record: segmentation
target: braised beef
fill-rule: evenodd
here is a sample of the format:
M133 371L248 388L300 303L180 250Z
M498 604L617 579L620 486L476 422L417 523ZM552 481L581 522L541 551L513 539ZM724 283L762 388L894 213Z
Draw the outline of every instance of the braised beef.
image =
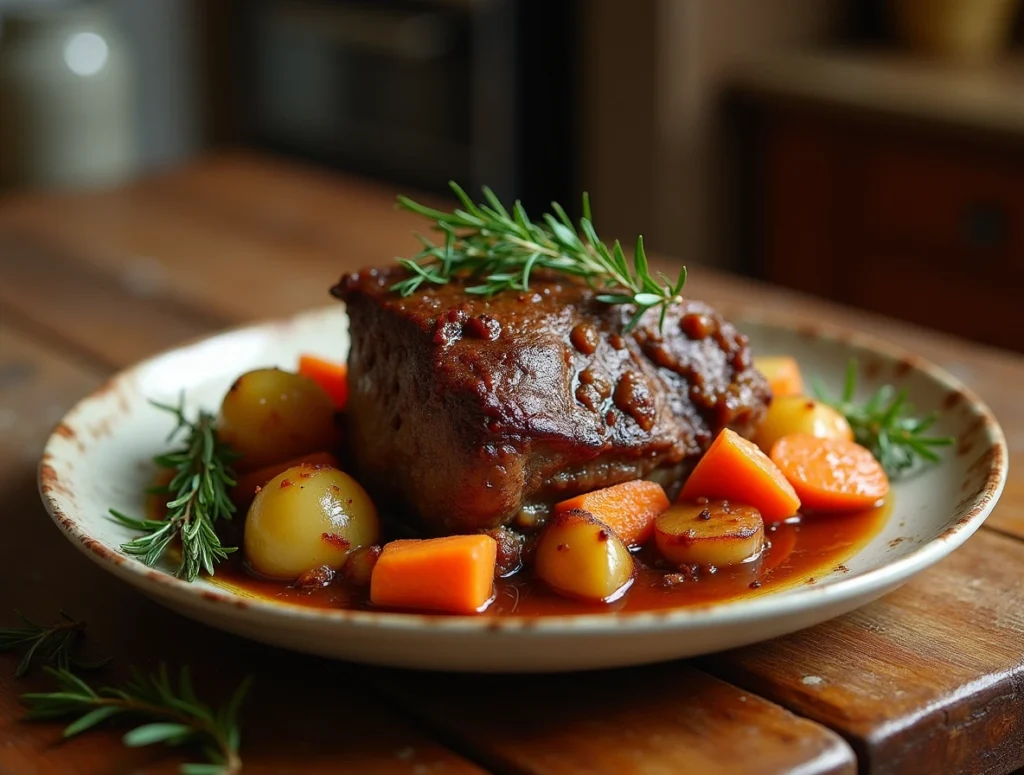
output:
M563 276L534 274L527 292L507 292L488 298L466 293L464 282L425 286L406 298L389 289L405 275L400 268L370 269L344 277L332 292L347 303L350 325L348 438L359 479L382 505L398 508L436 533L471 532L508 524L527 529L544 522L554 502L604 486L637 478L653 479L673 488L724 426L748 436L762 416L771 397L765 379L753 368L746 338L703 302L688 300L671 308L660 331L656 312L649 312L634 331L623 333L633 308L600 303L591 289Z

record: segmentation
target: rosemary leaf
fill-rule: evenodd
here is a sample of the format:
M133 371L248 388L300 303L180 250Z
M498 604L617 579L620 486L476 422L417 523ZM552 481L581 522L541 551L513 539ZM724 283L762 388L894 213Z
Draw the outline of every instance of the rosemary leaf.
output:
M119 713L120 708L113 706L100 707L88 712L66 727L63 733L64 738L69 738L89 730L111 717Z
M240 730L238 711L250 682L246 679L223 708L216 713L195 698L186 670L182 671L179 680L180 691L175 691L165 666L161 666L157 672L149 675L133 670L133 677L124 687L104 687L96 690L67 670L47 668L47 672L57 680L60 691L23 694L20 700L28 707L27 720L45 720L70 717L75 718L64 730L65 738L81 734L111 719L124 717L141 721L123 736L125 746L136 747L161 743L169 745L192 744L205 755L208 761L183 765L180 772L196 775L234 775L242 770L242 762L239 756Z
M167 494L167 514L164 520L136 519L111 508L110 516L122 525L145 533L121 546L125 553L139 558L147 565L153 566L158 563L175 540L181 543L181 559L175 573L192 583L202 571L212 576L216 565L237 548L222 546L214 527L218 520L231 518L235 508L229 497L229 490L235 483L230 467L236 456L228 446L219 440L214 415L201 411L194 423L185 416L183 398L176 406L151 401L155 407L171 414L177 422L167 441L172 441L183 435L181 447L153 458L157 466L174 471L170 483L160 491Z
M86 624L73 618L61 610L61 621L50 625L39 625L15 611L24 626L9 628L0 628L0 651L24 649L24 653L14 672L15 677L21 677L27 673L37 659L50 663L62 669L68 669L72 664L86 669L100 667L108 663L109 659L92 662L82 660L75 655L86 628Z
M892 385L883 385L864 403L858 404L854 401L857 377L857 362L853 358L848 363L841 397L837 399L831 396L819 380L814 380L813 387L818 399L828 404L844 415L852 428L856 442L869 449L889 476L897 476L906 473L920 463L937 463L942 457L932 448L951 445L955 439L949 437L924 435L937 419L936 412L919 418L912 416L913 408L908 404L906 391L897 391Z
M552 211L537 221L532 221L519 201L508 210L490 188L483 187L484 204L476 204L456 182L449 183L461 206L450 213L427 207L401 195L397 205L433 221L433 228L445 235L441 246L419 236L424 248L413 257L396 259L409 275L391 287L406 297L419 291L424 283L444 285L456 277L475 279L465 292L488 297L506 290L527 291L532 271L538 267L582 278L599 291L598 300L609 305L632 305L634 309L626 329L633 329L648 310L659 310L659 325L663 327L667 309L680 301L687 274L683 267L675 281L660 274L652 277L642 239L638 237L631 267L618 240L610 247L599 239L593 225L589 198L583 194L582 216L576 226L559 203L552 203Z

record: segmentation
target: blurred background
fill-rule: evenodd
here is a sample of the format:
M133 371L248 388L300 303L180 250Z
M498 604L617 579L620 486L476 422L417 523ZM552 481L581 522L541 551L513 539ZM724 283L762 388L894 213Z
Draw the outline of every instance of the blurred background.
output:
M574 206L582 189L590 191L602 236L630 239L641 231L652 251L785 285L988 343L1023 349L1013 330L1024 276L1024 89L1020 0L293 0L0 0L0 197L25 192L103 189L184 165L221 147L243 148L413 191L442 193L451 177L469 186L487 185L539 213L553 199Z

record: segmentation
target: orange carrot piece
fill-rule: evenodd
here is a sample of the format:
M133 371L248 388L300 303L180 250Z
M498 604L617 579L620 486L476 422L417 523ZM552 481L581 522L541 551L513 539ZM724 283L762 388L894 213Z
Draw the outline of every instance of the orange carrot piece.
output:
M804 393L804 384L799 366L795 358L788 356L762 356L754 358L754 365L768 380L773 396L799 395Z
M230 493L230 498L240 512L245 512L251 503L259 489L276 476L291 467L303 464L319 465L340 468L340 463L334 455L328 452L316 452L267 466L238 476L236 483Z
M771 458L793 486L807 509L825 512L842 512L871 508L886 496L889 490L889 482L884 470L869 450L845 438L820 438L807 434L792 434L779 439L771 449Z
M332 362L310 354L300 355L298 373L307 377L318 383L331 397L336 407L340 410L345 410L349 393L347 375L347 364Z
M701 497L734 500L754 507L760 511L765 522L777 521L794 515L800 506L800 500L793 488L776 465L753 443L728 429L723 429L685 482L679 500L691 500Z
M588 512L614 532L627 546L639 546L645 544L653 535L655 518L668 509L671 504L663 488L658 483L642 480L635 480L611 486L557 503L554 511L559 514L576 509Z
M381 606L418 609L460 614L469 614L482 611L492 598L497 549L497 542L487 534L456 535L437 538L396 540L386 544L372 571L370 590L371 603Z

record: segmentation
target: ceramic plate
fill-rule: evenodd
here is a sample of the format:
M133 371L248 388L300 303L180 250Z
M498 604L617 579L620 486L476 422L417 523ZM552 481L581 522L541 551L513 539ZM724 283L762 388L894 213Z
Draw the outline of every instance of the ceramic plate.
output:
M954 378L920 359L863 336L843 331L803 330L763 320L738 320L751 339L755 352L794 354L807 374L823 375L830 388L838 390L847 361L856 356L861 368L859 389L865 397L885 381L905 387L918 410L941 412L936 432L957 437L957 447L948 449L942 463L894 484L894 509L880 532L840 567L808 584L732 602L669 611L567 616L533 619L441 616L306 608L235 592L204 579L188 585L161 568L150 569L117 548L133 534L105 516L111 507L130 514L144 514L143 489L153 474L149 459L161 450L170 427L168 417L147 404L147 399L174 401L184 389L190 412L201 406L213 409L237 374L259 366L295 367L300 351L342 356L347 348L347 319L340 305L289 319L231 331L154 357L122 373L78 404L66 417L48 441L40 469L40 487L46 507L63 534L100 566L164 605L214 627L290 649L361 662L415 668L504 672L573 670L638 664L691 656L739 646L785 634L843 614L894 589L962 544L981 524L998 499L1006 478L1007 454L1003 435L989 410Z

